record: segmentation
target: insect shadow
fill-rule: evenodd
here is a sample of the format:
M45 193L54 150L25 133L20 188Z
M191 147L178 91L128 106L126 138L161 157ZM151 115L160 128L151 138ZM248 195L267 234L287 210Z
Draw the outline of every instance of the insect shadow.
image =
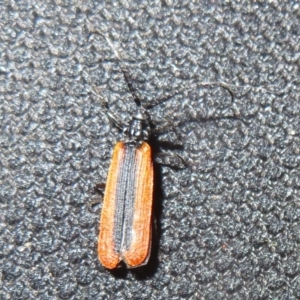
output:
M134 272L137 278L142 280L150 277L154 275L159 265L158 257L159 243L161 236L161 227L160 223L162 208L162 202L158 200L163 198L161 165L169 166L174 169L182 169L188 167L185 161L179 155L175 154L171 155L160 152L161 148L173 150L183 150L182 144L174 144L167 142L160 142L158 136L175 128L179 124L174 122L171 118L166 118L160 122L154 124L149 113L150 109L171 99L183 91L176 91L172 94L168 95L164 98L150 101L147 104L142 102L137 95L127 72L122 64L117 52L116 57L120 62L122 71L129 90L136 105L136 111L129 122L125 122L122 118L110 110L109 103L101 96L101 92L98 88L94 87L97 93L93 92L100 101L105 112L110 122L118 128L122 132L124 137L123 142L130 147L138 149L146 140L151 145L152 161L156 162L154 165L154 173L153 214L152 224L154 224L151 234L152 235L151 244L151 253L146 264L138 265L138 268L133 268L129 270ZM233 94L230 88L225 84L221 82L199 82L196 86L210 86L217 85L227 90L233 99ZM127 277L128 269L124 268L116 268L109 271L116 277L122 278ZM96 189L104 190L104 184L99 184ZM121 212L126 217L127 212ZM215 119L222 119L222 116ZM127 228L124 224L126 233ZM111 45L110 41L107 42Z

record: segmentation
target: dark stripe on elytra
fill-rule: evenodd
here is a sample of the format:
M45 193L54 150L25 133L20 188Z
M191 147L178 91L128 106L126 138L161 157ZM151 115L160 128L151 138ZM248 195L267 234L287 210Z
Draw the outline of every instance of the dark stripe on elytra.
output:
M124 154L122 162L120 168L120 172L118 176L116 192L116 209L114 217L114 238L115 250L118 254L123 250L129 248L131 241L131 237L133 218L134 203L135 193L135 171L136 167L135 164L136 146L128 145L124 144Z

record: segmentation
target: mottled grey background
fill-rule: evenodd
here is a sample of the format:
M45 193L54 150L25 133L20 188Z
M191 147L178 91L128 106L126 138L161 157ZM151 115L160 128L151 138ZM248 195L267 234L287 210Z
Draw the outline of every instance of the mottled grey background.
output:
M0 174L0 266L1 270L0 299L278 299L300 299L300 231L299 108L300 6L294 1L250 4L240 1L222 4L217 1L108 1L48 1L20 0L0 3L0 95L1 99ZM93 192L94 185L105 181L113 146L122 136L109 122L101 107L100 100L91 92L96 86L112 108L127 121L135 111L119 63L105 39L96 32L105 33L121 55L137 93L147 103L181 89L186 90L151 111L154 120L172 119L177 125L152 143L157 151L180 154L189 165L184 171L156 166L155 231L153 255L147 267L134 271L119 270L111 274L98 263L96 252L100 203L89 209L88 203L100 197ZM231 85L235 96L233 101L227 91L219 87L197 87L196 82L221 81Z

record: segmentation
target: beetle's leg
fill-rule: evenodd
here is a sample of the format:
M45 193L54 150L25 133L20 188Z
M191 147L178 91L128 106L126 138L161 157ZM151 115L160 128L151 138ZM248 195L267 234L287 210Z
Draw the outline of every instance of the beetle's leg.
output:
M101 203L103 199L105 187L105 183L99 183L101 184L96 184L93 189L93 192L99 195L100 193L100 197L94 196L89 202L88 200L87 207L88 205L88 210L92 211L92 207L96 204Z
M166 121L162 122L160 122L156 123L154 128L151 128L151 133L154 134L162 134L167 132L171 130L174 130L174 126L176 126L173 121L169 120Z
M163 121L153 120L154 119L149 119L151 124L151 133L154 134L161 134L166 133L170 131L175 131L177 134L177 128L180 122L177 120L178 121L173 120L169 117L165 116ZM152 120L154 121L151 121Z
M122 130L127 127L127 124L126 124L122 121L121 120L118 116L113 114L109 111L107 109L106 114L107 116L111 122L112 123L119 129Z
M101 91L96 87L93 88L99 93L97 95L93 90L92 93L97 96L96 97L100 99L100 102L105 111L106 114L109 119L118 129L123 130L128 126L120 117L114 114L110 111L108 103L101 95Z
M97 193L98 193L103 196L104 194L104 192L106 185L105 183L98 183L100 184L96 184L94 187L94 191Z
M172 155L164 153L159 153L154 157L154 161L159 164L167 166L171 168L178 169L183 169L187 167L187 165L181 156L180 156L176 154L172 154Z

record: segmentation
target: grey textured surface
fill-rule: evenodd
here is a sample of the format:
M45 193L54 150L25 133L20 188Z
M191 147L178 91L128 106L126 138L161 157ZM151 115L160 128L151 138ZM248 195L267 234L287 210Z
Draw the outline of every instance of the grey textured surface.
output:
M197 1L112 1L109 5L96 1L21 1L0 4L0 94L1 98L0 257L1 276L0 299L265 299L300 299L300 252L299 109L300 6L295 3L260 3L249 5L239 2L224 5ZM187 87L187 91L151 111L155 120L162 120L165 115L181 124L157 140L181 146L165 151L180 154L190 167L178 171L165 167L157 167L156 220L156 244L149 266L143 270L108 272L98 263L96 252L100 204L88 209L89 200L99 197L92 192L94 184L104 182L113 146L121 136L109 122L102 110L99 99L92 95L92 87L97 86L116 112L126 119L130 118L134 108L118 62L105 40L96 31L107 34L124 59L136 90L144 101L160 98L176 89ZM235 98L233 103L228 92L220 88L192 88L195 81L219 80L234 85ZM236 115L239 119L227 118Z

